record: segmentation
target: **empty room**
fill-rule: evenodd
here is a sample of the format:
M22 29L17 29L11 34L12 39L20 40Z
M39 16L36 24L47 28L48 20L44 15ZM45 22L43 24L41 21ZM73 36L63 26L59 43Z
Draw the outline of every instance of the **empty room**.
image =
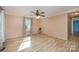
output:
M79 6L1 6L0 9L0 52L79 52Z

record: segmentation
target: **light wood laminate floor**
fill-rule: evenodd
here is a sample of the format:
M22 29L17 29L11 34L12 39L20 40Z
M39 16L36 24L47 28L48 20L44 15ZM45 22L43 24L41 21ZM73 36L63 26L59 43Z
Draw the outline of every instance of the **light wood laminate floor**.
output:
M51 37L50 37L46 35L39 34L37 35L28 36L23 38L7 39L5 43L5 45L6 49L1 52L70 52L73 51L71 52L75 51L75 52L79 51L79 38L73 37L75 38L72 37L71 39L67 40L58 39Z

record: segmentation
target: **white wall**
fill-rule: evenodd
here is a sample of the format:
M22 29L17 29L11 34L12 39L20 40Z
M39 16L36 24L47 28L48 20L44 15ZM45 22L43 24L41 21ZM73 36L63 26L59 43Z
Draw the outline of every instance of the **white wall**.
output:
M68 35L67 24L67 14L59 14L61 15L57 15L55 16L49 17L45 20L46 19L42 20L41 19L41 23L42 31L43 33L48 35L54 37L61 39L67 40L68 39Z
M22 29L23 17L11 15L6 15L6 37L7 39L12 38L14 38L22 36Z
M6 37L7 39L19 37L23 36L23 17L19 16L10 15L6 15ZM39 25L39 21L35 19L33 19L32 22L32 32L33 34L37 34L38 32Z
M32 34L38 34L38 28L40 27L40 23L39 20L35 19L32 19Z
M42 27L42 33L47 34L47 35L61 39L67 40L68 38L68 33L67 28L68 30L67 25L68 25L67 22L67 14L61 14L59 15L58 15L46 18L47 19L40 20L40 21L36 19L32 19L32 34L37 34L38 32L38 28L41 27ZM9 38L14 38L22 36L22 29L23 17L16 16L10 15L6 15L6 37Z

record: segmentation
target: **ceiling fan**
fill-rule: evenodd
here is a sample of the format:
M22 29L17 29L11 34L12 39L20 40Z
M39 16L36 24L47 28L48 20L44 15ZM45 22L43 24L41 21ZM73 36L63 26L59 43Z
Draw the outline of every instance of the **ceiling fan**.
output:
M44 17L45 17L44 13L45 15L45 12L38 10L34 11L31 11L31 13L33 13L37 18Z

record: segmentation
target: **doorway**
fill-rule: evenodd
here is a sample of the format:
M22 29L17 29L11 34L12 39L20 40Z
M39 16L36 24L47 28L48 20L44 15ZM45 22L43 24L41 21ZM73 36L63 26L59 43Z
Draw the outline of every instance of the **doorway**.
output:
M23 36L26 36L31 35L32 29L32 19L30 18L24 18L23 23Z
M79 20L75 18L72 20L72 34L75 36L79 36Z

